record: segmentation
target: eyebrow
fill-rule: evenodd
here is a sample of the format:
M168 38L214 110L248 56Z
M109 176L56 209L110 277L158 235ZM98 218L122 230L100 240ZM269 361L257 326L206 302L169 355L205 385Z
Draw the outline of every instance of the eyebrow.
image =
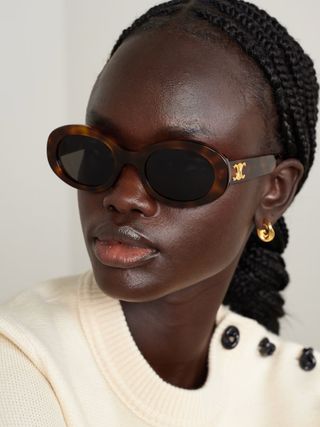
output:
M187 124L182 126L178 126L170 125L157 129L153 139L157 140L170 139L200 139L204 137L208 139L214 139L215 137L214 132L199 124ZM92 109L87 115L87 121L89 125L96 126L103 132L110 133L115 136L121 137L121 131L111 119L107 117L102 116Z
M89 125L97 127L102 131L105 132L110 132L117 135L119 132L116 126L112 121L112 120L106 117L99 115L96 111L92 110L86 114L86 121Z

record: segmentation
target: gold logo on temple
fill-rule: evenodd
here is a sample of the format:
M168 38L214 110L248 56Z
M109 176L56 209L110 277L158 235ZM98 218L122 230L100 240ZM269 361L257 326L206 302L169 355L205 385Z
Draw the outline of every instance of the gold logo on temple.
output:
M233 167L236 172L236 176L233 177L233 181L239 181L245 178L245 176L247 175L243 174L244 167L248 166L247 165L246 162L242 162L244 163L239 163L234 165Z

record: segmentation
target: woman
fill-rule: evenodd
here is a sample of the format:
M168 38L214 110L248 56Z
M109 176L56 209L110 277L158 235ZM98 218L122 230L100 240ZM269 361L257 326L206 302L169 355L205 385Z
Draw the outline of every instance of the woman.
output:
M312 61L277 21L251 4L236 0L174 1L152 8L121 35L94 86L88 103L86 125L63 126L51 132L48 142L48 159L53 170L62 180L78 189L79 212L92 270L80 275L49 281L22 293L1 308L0 324L2 361L1 370L1 425L108 426L300 426L317 427L320 423L320 389L319 352L279 338L279 320L284 314L284 301L279 292L288 285L288 275L281 255L288 242L288 233L283 216L307 178L314 159L318 88Z

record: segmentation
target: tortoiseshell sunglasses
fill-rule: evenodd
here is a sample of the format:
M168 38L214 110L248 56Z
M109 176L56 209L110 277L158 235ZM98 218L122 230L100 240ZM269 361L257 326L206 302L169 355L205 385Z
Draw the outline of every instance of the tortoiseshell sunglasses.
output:
M143 184L147 192L155 198L171 206L184 207L196 206L208 203L217 199L225 192L229 185L238 184L271 173L276 165L277 159L281 158L281 154L273 154L236 160L229 160L222 154L202 143L191 141L167 141L151 144L140 151L129 151L120 147L98 129L84 125L66 125L53 130L48 138L47 151L48 160L54 173L66 183L78 189L93 192L105 191L114 185L124 165L129 164L134 165L138 171Z

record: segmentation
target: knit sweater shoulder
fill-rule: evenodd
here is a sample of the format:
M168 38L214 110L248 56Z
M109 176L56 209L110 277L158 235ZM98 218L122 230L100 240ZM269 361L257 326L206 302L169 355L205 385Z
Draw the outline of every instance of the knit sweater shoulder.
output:
M208 357L208 373L205 382L200 388L191 390L177 387L163 380L152 368L139 350L132 336L119 300L109 297L99 289L91 270L78 275L53 279L24 290L0 306L0 427L128 427L154 426L159 427L285 427L320 427L320 353L315 350L313 355L306 356L303 345L285 340L267 330L256 321L234 312L227 306L221 305L216 316L216 325L210 341ZM269 346L274 345L273 351L262 352L260 342L266 338ZM236 341L228 341L230 331L236 333Z

